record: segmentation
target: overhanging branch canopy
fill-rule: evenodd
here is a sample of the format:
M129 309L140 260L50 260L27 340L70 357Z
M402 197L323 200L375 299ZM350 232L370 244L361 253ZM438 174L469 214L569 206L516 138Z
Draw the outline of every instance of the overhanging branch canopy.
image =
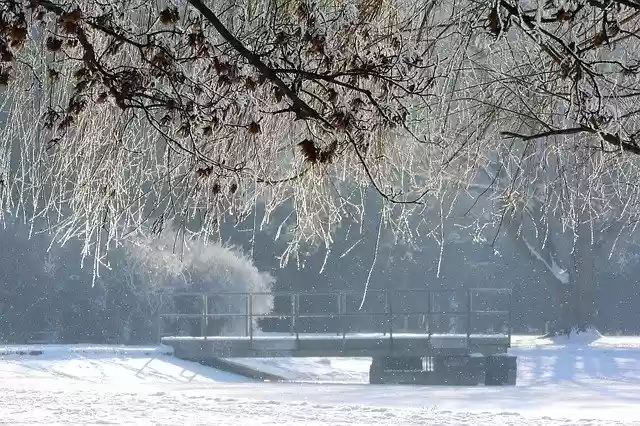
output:
M194 233L209 237L218 233L220 223L232 213L239 220L253 213L258 202L266 206L266 221L285 204L295 212L284 226L293 245L322 240L329 245L341 221L361 218L368 187L384 199L383 223L399 234L414 239L416 221L436 198L465 193L496 158L508 165L510 184L482 195L517 207L532 197L548 196L562 219L604 218L623 205L624 221L639 213L631 210L637 195L614 183L623 175L627 181L637 178L638 96L640 4L634 0L584 0L561 6L548 2L485 1L427 2L349 0L314 4L303 0L189 1L181 6L137 0L108 3L88 0L75 4L57 0L6 0L0 6L0 75L7 115L0 141L0 206L5 210L48 220L61 239L82 235L89 241L116 241L138 231L157 230L175 222ZM476 221L498 225L503 212L481 213ZM474 210L486 208L487 203L473 203ZM590 213L576 213L576 204Z

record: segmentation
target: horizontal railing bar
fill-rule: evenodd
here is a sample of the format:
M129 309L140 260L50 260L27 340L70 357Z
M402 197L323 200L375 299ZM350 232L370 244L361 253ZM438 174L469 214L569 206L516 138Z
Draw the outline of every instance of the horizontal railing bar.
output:
M289 296L293 295L304 296L318 296L355 295L361 296L362 293L357 291L325 291L321 292L305 291L276 291L274 292L181 292L163 293L163 295L174 296L189 296L193 297L206 295L211 296L245 296L249 295L256 296ZM458 293L464 294L477 292L486 293L484 292L497 293L511 293L511 289L472 288L474 289L456 290L438 290L416 289L397 289L393 290L375 289L368 290L368 293L390 293L394 294L417 293L443 294Z
M205 317L212 318L224 318L243 317L247 316L244 314L209 314L205 315L199 314L161 314L160 317L163 318L187 318L200 319ZM331 317L339 318L344 316L336 314L330 315L331 314L319 316L321 315L316 316L312 315L300 315L296 316L292 315L279 315L269 314L259 315L255 314L251 317L258 318L272 318L276 319L297 318L295 319L304 318L333 318Z
M406 313L400 312L395 312L391 314L383 312L367 313L355 313L329 313L315 314L311 313L307 314L276 314L278 313L262 314L252 313L252 316L258 318L320 318L343 317L374 317L378 316L395 317L408 317L416 315L422 315L430 317L441 315L437 313L419 312L410 312ZM214 318L235 317L246 317L247 313L219 313L197 314L193 313L189 314L185 313L163 313L158 315L162 317L191 318L199 318L210 317ZM469 315L465 312L456 315L463 316Z
M205 314L207 315L199 314L161 314L160 317L163 318L191 318L198 319L206 317L209 318L222 318L247 317L247 314ZM253 314L252 317L257 318L278 318L282 319L287 318L292 318L294 317L299 318L298 316L288 315L266 314L263 315Z
M328 334L340 336L340 339L350 339L353 334L361 334L384 335L380 337L393 340L393 336L383 331L368 330L349 332L344 334L336 330L332 330L319 333L317 332L299 332L298 335L328 335ZM197 336L187 336L177 335L170 333L164 333L162 337L169 337L178 339L183 338L193 339L195 337L205 339L208 337L236 338L241 337L248 339L258 339L262 336L270 336L270 333L261 334L257 334L252 337L245 335L219 335ZM430 339L437 338L442 336L453 335L460 339L466 338L467 333L434 332L430 333L425 331L418 332L414 331L407 334L424 336ZM507 334L498 332L492 333L479 333L473 332L468 334L470 338L493 336L507 337ZM274 337L285 336L295 336L296 332L280 332ZM403 329L398 329L397 331L404 333Z
M192 314L168 313L159 314L160 317L165 317L188 318L203 318L208 317L206 318L225 317L246 317L247 315L242 313L222 314L216 314L212 313L204 314Z
M408 311L401 310L393 312L396 313L406 315L429 315L433 316L442 315L449 315L453 316L458 315L466 315L474 312L472 311L432 311Z
M433 317L446 315L447 316L465 316L470 314L483 313L508 314L508 311L429 311L397 311L392 314L397 315L409 316L416 315L424 315ZM347 312L337 313L339 312L315 313L311 312L305 313L298 313L294 314L290 313L278 313L270 312L269 315L292 316L314 315L327 316L331 315L350 316L389 315L391 314L388 312ZM247 313L213 313L207 315L226 316L247 316ZM203 314L189 313L178 313L166 312L159 315L196 315L203 316ZM255 316L259 316L261 315L254 312L251 313Z

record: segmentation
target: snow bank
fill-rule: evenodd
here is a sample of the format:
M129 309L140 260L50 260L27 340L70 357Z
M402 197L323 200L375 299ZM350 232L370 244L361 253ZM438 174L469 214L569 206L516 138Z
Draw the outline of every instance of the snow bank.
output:
M640 337L601 337L593 341L586 340L580 344L530 336L514 336L511 353L518 357L518 383L517 387L487 388L483 386L450 388L446 387L378 386L367 385L370 358L233 359L254 368L283 376L294 382L302 382L304 387L278 388L278 400L303 398L328 404L356 404L361 403L391 406L397 405L414 407L426 404L438 410L454 413L464 412L479 416L464 420L472 424L484 424L486 411L496 415L496 424L510 424L504 419L505 413L514 413L514 423L538 417L539 424L583 424L604 425L621 423L636 424L637 409L640 405ZM317 382L326 385L319 388Z
M168 383L204 383L227 382L248 382L246 378L206 367L196 363L179 360L171 356L171 349L166 347L132 347L97 345L26 345L24 346L0 346L0 381L12 383L34 379L81 383L119 384L123 386Z
M615 426L632 425L614 421L603 423L565 419L554 419L542 416L529 418L507 411L474 413L441 409L424 396L419 404L411 406L383 406L380 401L394 399L393 392L378 390L368 398L361 394L357 403L352 402L355 393L353 389L340 389L347 395L346 402L322 402L323 398L304 400L310 393L308 388L299 389L300 393L288 391L285 398L279 397L279 387L263 385L219 387L205 389L179 390L169 389L141 390L67 387L64 391L32 387L7 391L0 382L0 389L7 398L0 407L1 418L11 424L45 424L50 425L79 424L158 425L214 425L218 426L261 425L315 426L426 425L453 426L465 425L484 426L599 425ZM314 385L314 393L320 396L324 395L324 388ZM330 390L331 395L336 396L335 390Z
M0 356L0 419L10 424L129 424L304 425L461 425L635 425L640 404L640 337L603 337L586 345L568 345L533 337L515 336L512 352L519 357L518 386L498 388L474 387L431 387L364 384L369 363L367 358L327 359L288 359L246 360L289 375L292 380L311 381L316 383L259 383L191 363L177 360L163 353L147 352L150 348L90 347L44 348L43 354L37 356L15 355Z
M279 376L291 382L340 383L368 383L369 368L371 363L371 358L233 358L232 362L263 372Z
M549 347L555 346L558 347L575 347L582 346L594 348L635 348L640 350L640 336L607 336L601 335L596 331L597 334L584 332L576 335L572 334L568 339L566 336L556 336L549 338L534 336L530 336L516 335L512 336L512 348Z
M151 347L120 346L106 345L48 345L0 345L0 356L20 355L37 356L43 355L53 357L68 357L76 355L97 356L143 356L147 357L156 356L169 356L173 354L173 348L163 345Z

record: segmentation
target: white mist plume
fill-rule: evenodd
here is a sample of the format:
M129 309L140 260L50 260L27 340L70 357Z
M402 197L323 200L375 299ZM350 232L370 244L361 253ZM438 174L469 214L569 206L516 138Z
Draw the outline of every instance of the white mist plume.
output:
M130 265L148 279L154 287L168 291L187 291L217 293L267 293L252 298L252 313L259 315L269 314L273 307L273 297L270 293L275 279L269 274L258 270L249 258L237 248L214 243L205 243L197 241L185 241L175 237L175 233L167 233L163 236L130 244L128 248ZM247 301L245 295L226 295L215 299L208 307L209 313L245 314L247 307ZM244 317L228 317L225 322L223 332L236 334L245 331L246 323ZM257 319L253 318L253 328L257 330Z

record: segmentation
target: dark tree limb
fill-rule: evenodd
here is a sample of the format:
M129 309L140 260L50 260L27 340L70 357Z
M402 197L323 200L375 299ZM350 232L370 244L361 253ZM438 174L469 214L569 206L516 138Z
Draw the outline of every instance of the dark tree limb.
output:
M524 141L529 141L548 137L553 136L564 135L568 135L581 133L589 130L584 127L577 127L573 128L552 130L530 135L524 135L512 132L504 131L500 133L507 138L513 138L520 139Z
M552 130L530 135L524 135L506 131L501 133L504 137L520 139L524 141L528 141L545 138L550 136L569 135L583 133L588 133L598 135L605 141L610 144L618 147L625 151L638 155L640 155L640 146L635 141L622 139L618 134L614 134L595 129L585 126L571 128Z
M330 125L320 114L297 95L292 89L287 86L277 74L261 60L259 56L248 49L230 32L218 18L215 13L200 0L186 0L196 9L197 9L228 43L266 78L276 85L291 101L299 119L312 118L321 121L325 124Z

